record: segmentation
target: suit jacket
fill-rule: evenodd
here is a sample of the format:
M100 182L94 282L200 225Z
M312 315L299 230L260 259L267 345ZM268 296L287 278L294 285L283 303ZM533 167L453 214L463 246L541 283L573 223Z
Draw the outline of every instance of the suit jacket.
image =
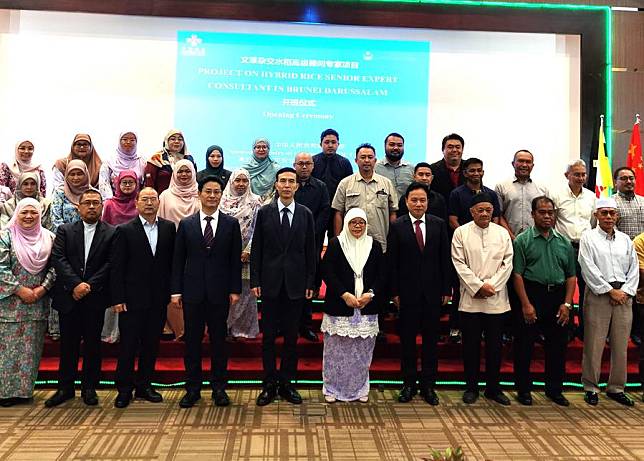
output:
M74 223L64 224L58 227L52 251L52 259L56 274L56 280L53 291L52 300L53 308L63 313L68 313L77 305L89 308L104 309L113 304L111 299L109 278L114 256L113 251L118 232L114 226L99 220L95 232L89 252L87 261L85 264L84 225L82 220ZM90 285L91 291L79 301L75 301L72 296L73 289L83 281Z
M237 219L219 212L217 226L214 236L213 246L208 250L205 245L200 220L200 213L198 212L181 220L177 231L174 250L171 294L181 294L184 303L199 304L206 302L211 304L228 306L230 293L241 294L241 241L240 227Z
M277 298L284 283L289 298L294 300L304 298L306 289L314 289L316 262L315 236L313 216L310 210L304 206L296 203L288 240L285 244L282 240L280 232L281 227L277 199L269 204L262 207L258 212L251 250L250 273L250 287L261 287L262 297Z
M112 299L114 304L127 303L127 310L165 309L170 299L170 293L173 251L176 231L174 223L158 217L157 230L157 247L153 255L145 230L138 215L130 221L119 226L119 237L117 241L115 252L115 261L111 273Z
M449 239L447 226L443 220L429 214L425 214L425 243L423 253L419 249L410 217L407 213L390 225L387 250L391 296L400 296L401 304L417 306L423 304L423 298L430 303L440 303L441 296L451 296L451 265Z
M333 316L352 316L354 312L353 308L348 307L341 296L345 291L355 295L355 279L353 270L349 264L342 250L339 240L336 236L329 243L322 262L322 270L323 278L326 284L326 290L324 308L324 312ZM371 251L363 269L363 293L373 290L374 296L371 302L359 312L363 315L370 315L379 313L386 298L386 262L380 243L373 239Z
M434 177L431 186L431 190L437 192L443 196L445 203L449 203L449 196L452 190L455 188L452 184L449 172L444 159L442 159L430 165ZM464 182L464 177L462 169L460 171L458 185L462 185Z

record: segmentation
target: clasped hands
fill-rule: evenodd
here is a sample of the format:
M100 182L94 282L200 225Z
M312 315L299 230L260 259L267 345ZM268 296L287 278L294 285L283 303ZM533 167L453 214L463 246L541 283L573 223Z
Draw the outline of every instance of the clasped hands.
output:
M46 294L46 289L42 286L38 286L31 288L20 286L15 293L25 304L32 304L36 302L42 298Z
M341 297L344 301L348 307L361 309L365 307L373 298L373 294L367 293L363 293L359 298L349 292L345 292Z
M607 293L609 296L609 301L612 306L614 306L626 304L630 296L623 291L624 290L618 289L612 289Z
M84 297L91 292L91 287L88 283L84 282L81 282L73 289L72 296L75 301L78 301Z

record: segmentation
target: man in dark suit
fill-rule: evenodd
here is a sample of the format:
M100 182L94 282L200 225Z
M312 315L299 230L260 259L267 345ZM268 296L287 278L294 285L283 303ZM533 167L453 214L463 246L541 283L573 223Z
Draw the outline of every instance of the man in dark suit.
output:
M162 401L162 396L150 386L157 356L161 332L166 320L167 306L170 300L170 284L175 234L175 223L156 217L159 206L158 193L152 188L141 189L137 196L136 203L139 216L120 226L111 278L113 310L119 314L120 347L116 375L116 385L118 393L113 406L123 409L130 404L133 389L136 397L157 403ZM137 378L134 377L134 361L139 350Z
M312 214L308 208L295 202L294 195L298 187L296 172L293 168L282 168L277 172L275 186L278 196L276 200L260 209L257 216L251 251L251 289L256 297L262 297L263 365L265 374L262 391L257 398L257 406L263 406L272 402L278 393L283 398L293 404L300 404L303 400L290 382L295 378L297 367L296 345L300 318L304 300L313 298L316 264L314 223ZM280 371L276 369L275 341L278 325L285 336Z
M437 374L437 344L441 305L447 304L451 298L450 253L448 230L444 221L427 213L429 191L426 185L416 182L410 185L406 192L406 203L410 213L397 219L390 227L387 256L390 269L390 288L394 303L399 309L399 328L402 350L401 365L404 383L398 399L401 403L409 402L417 392L417 378L416 335L420 329L422 341L420 392L426 402L435 406L440 402L434 390Z
M74 382L77 376L81 339L83 342L83 362L81 396L86 405L94 406L98 404L98 399L95 389L99 382L101 363L100 337L106 308L112 304L110 295L109 276L112 264L113 250L117 233L116 228L100 220L102 209L102 199L98 190L90 189L80 195L78 207L81 220L74 223L64 224L58 228L52 252L52 259L57 275L53 293L52 305L60 314L60 354L58 391L44 403L48 407L53 407L75 397Z
M442 219L447 223L447 206L442 195L430 189L434 177L430 165L425 162L419 162L414 168L414 181L425 184L429 190L429 196L427 212ZM398 206L397 217L410 214L406 204L406 197L404 193L400 198Z
M238 302L241 291L241 235L239 223L236 219L218 211L223 189L222 181L218 177L208 176L199 181L199 198L201 202L201 211L181 220L177 232L174 251L170 308L183 310L185 326L185 344L186 392L179 405L183 408L190 408L199 400L202 379L201 348L205 325L207 325L210 338L212 399L217 406L227 406L231 402L225 391L227 366L226 336L229 306Z

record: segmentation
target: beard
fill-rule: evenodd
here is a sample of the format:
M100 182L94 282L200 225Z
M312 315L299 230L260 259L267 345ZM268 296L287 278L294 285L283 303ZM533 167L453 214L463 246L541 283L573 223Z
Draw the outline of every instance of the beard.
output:
M388 160L393 161L398 161L403 157L404 153L404 151L400 152L386 152L385 155Z

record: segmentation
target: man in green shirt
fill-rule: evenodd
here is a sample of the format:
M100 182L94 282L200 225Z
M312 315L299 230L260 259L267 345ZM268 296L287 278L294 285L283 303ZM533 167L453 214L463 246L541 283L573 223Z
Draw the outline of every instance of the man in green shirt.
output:
M521 304L521 311L517 313L517 333L514 344L514 368L517 391L517 400L524 405L532 405L531 389L532 381L529 370L535 338L541 332L545 337L545 395L558 405L569 406L569 401L561 394L565 372L567 337L567 327L576 281L576 272L574 251L569 240L554 229L555 219L555 210L553 201L544 195L533 199L531 206L535 225L518 235L514 241L513 276L515 289Z

